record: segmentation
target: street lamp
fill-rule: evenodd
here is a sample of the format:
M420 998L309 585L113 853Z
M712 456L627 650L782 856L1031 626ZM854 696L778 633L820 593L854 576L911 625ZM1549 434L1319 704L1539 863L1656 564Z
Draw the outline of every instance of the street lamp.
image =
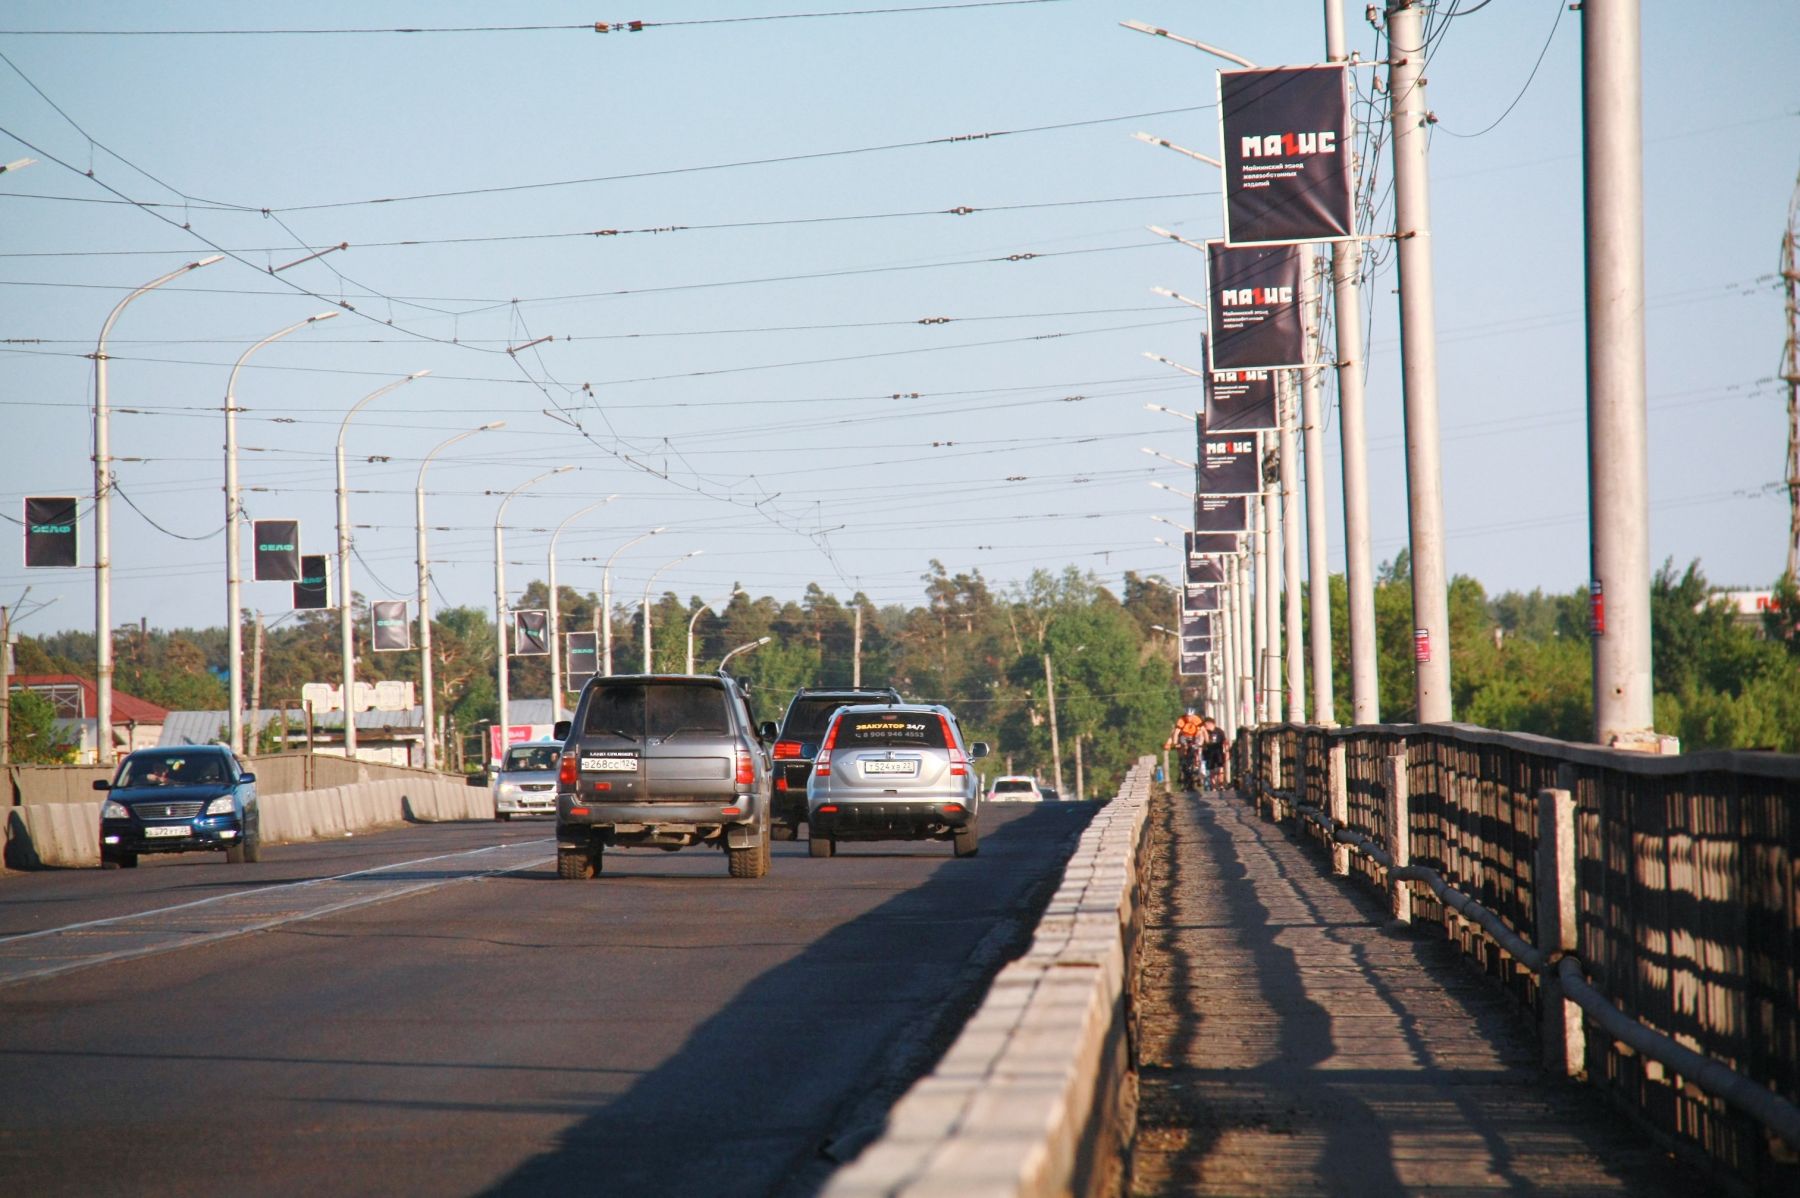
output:
M547 630L551 653L551 697L553 722L561 717L564 688L561 651L559 647L559 593L556 564L556 544L563 530L576 519L618 498L617 493L581 508L562 521L552 533L549 544L547 577L549 594L548 625Z
M443 441L426 454L420 465L415 493L416 519L417 608L420 635L424 769L436 770L434 678L429 590L430 579L425 512L425 479L428 466L439 452L477 433L504 428L506 423L502 420L488 423L455 435Z
M96 724L97 764L107 765L112 763L111 733L113 654L111 645L110 584L110 493L111 487L109 445L110 414L107 399L107 369L106 338L125 307L138 297L192 271L220 260L224 255L214 255L187 264L131 291L114 307L102 327L95 352L94 461L96 681ZM8 170L23 164L23 160L8 165Z
M602 628L603 674L608 675L612 674L612 606L611 569L614 561L624 550L648 538L666 531L666 526L659 526L637 536L621 545L608 557L603 569L602 602L601 614Z
M686 656L686 674L693 675L695 668L694 635L697 620L702 613L710 609L716 609L721 605L728 605L732 598L749 593L741 588L735 588L728 595L713 603L700 605L690 617L687 633Z
M1199 415L1185 412L1156 403L1145 403L1144 407L1148 410L1163 412L1189 422L1198 421Z
M23 158L0 165L0 174L23 168L30 165L36 164L37 160L30 158Z
M1199 469L1195 463L1183 460L1147 447L1141 447L1141 452L1148 454L1189 470Z
M349 422L359 410L370 402L412 381L430 374L430 370L421 370L388 383L365 396L350 408L340 425L335 450L338 572L340 581L340 641L342 684L342 707L344 718L344 756L349 760L356 755L356 733L353 710L355 678L355 664L350 557L351 544L346 481L344 445Z
M338 311L326 311L292 324L250 346L236 361L229 376L224 401L225 429L225 492L229 700L228 739L234 753L244 752L241 605L240 518L236 422L235 384L239 372L247 360L263 347L311 325L338 316Z
M646 583L642 606L643 636L643 673L648 674L653 673L652 642L652 624L650 602L651 589L655 579L668 569L703 552L697 549L665 563L652 572Z
M503 521L505 510L514 496L546 479L575 469L574 465L563 465L544 472L515 487L504 496L497 512L494 532L498 714L501 750L510 742L509 681L506 635L506 596ZM554 716L555 699L553 695L552 704Z
M1148 485L1164 490L1182 497L1190 501L1198 501L1198 496L1194 493L1170 486L1157 480L1150 480Z
M770 642L774 638L766 635L754 641L743 644L729 651L721 660L718 670L722 672L729 661L740 653L751 651Z
M1205 379L1205 372L1184 365L1166 357L1147 351L1143 351L1142 356L1171 367L1192 377Z

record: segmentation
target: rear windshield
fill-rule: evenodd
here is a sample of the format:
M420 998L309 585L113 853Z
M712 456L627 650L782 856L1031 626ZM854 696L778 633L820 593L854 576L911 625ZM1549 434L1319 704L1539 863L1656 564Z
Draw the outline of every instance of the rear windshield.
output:
M116 786L124 787L185 786L229 782L227 767L221 756L215 753L196 754L177 754L135 755L128 757L121 768Z
M995 793L1008 792L1030 792L1033 788L1033 783L1026 780L998 780L994 786Z
M835 743L838 748L881 747L946 748L943 720L934 713L904 712L864 712L847 714L841 718Z
M807 697L796 699L790 707L781 731L783 737L793 739L815 739L824 733L830 722L830 718L839 707L862 701L854 698Z
M710 683L655 682L609 684L590 692L583 732L592 735L622 735L630 739L665 738L677 733L728 734L730 730L723 687Z
M553 771L558 769L560 764L560 746L551 746L514 747L508 750L502 769L506 771Z

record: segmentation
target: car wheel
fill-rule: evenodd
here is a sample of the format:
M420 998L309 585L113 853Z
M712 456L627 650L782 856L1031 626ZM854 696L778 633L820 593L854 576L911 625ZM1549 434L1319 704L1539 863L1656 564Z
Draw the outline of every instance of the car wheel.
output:
M103 853L100 859L100 866L102 870L115 870L121 868L122 863L120 859L114 855Z
M728 870L730 876L734 878L761 878L768 872L769 860L766 835L759 845L742 848L727 848Z
M953 848L955 857L963 858L976 856L979 850L979 825L975 822L971 822L955 830L953 837Z
M244 864L246 860L246 851L243 842L239 841L231 844L226 848L226 859L229 864Z
M809 837L808 841L809 855L814 858L828 858L833 856L835 852L835 842L829 836L820 836L809 829Z
M503 822L509 821L511 817L511 812L497 812L494 817L496 821Z
M137 852L126 852L119 854L118 859L119 867L127 869L134 869L138 867L139 860Z
M796 825L782 824L775 824L772 830L774 838L785 841L794 841L798 839L798 829Z
M559 849L557 855L558 877L567 880L582 880L594 878L600 871L599 856L582 849Z

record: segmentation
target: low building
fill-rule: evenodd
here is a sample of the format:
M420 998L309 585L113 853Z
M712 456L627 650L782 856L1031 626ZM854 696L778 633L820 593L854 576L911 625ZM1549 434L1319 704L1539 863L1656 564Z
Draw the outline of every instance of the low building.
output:
M55 710L57 731L64 742L74 745L78 764L92 764L98 761L98 687L95 681L75 675L60 674L52 675L12 675L7 681L11 692L28 690L48 700ZM114 759L139 748L152 747L160 743L169 710L114 688L111 695L111 752Z

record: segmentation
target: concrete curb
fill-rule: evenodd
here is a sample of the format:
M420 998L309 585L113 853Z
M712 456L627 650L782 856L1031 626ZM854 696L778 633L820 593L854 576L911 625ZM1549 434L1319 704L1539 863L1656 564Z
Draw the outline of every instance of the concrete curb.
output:
M1024 955L998 973L985 999L934 1071L915 1084L891 1110L884 1133L824 1187L825 1198L1080 1194L1101 1188L1118 1158L1123 1113L1131 1106L1129 1062L1130 966L1142 916L1139 856L1147 835L1153 759L1145 756L1129 772L1118 795L1087 827Z
M449 780L387 779L292 793L259 796L262 843L277 844L340 838L347 834L408 822L493 819L492 791ZM33 804L7 809L4 824L4 866L15 871L48 867L98 867L99 801L75 803Z

